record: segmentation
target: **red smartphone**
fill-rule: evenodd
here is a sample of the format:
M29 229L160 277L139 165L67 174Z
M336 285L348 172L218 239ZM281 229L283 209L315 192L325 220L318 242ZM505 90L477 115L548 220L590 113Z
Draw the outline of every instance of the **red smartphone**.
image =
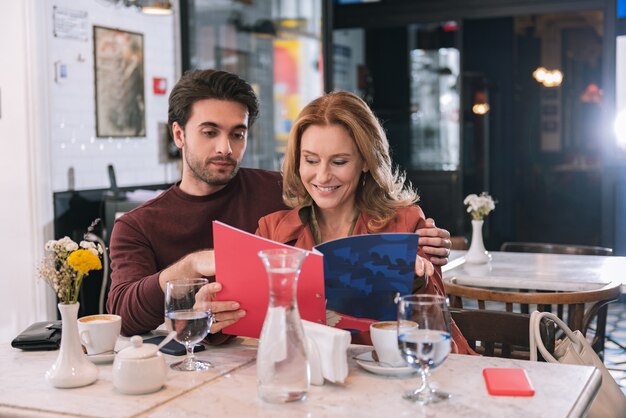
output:
M488 393L497 396L533 396L535 391L525 370L521 368L484 368L483 373Z

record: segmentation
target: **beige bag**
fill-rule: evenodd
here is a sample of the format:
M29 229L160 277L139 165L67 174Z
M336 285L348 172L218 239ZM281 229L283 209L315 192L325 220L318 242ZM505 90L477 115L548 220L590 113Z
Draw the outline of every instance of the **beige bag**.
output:
M536 362L537 348L545 360L552 363L595 366L601 373L602 381L600 388L588 412L588 417L595 418L626 418L626 397L621 390L605 366L584 336L579 330L572 331L562 320L552 313L534 311L531 316L529 333L530 343L530 359ZM554 321L567 335L561 340L556 341L554 355L550 354L542 343L539 331L539 324L544 316Z

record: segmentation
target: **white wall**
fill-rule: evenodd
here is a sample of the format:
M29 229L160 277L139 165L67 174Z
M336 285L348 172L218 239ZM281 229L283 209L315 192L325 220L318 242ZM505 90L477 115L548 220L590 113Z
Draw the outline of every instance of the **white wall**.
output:
M75 189L108 187L107 164L116 166L118 182L121 186L173 182L179 177L175 164L159 162L160 144L157 139L157 123L167 119L167 96L176 79L177 67L175 17L159 17L145 16L133 9L107 7L95 0L70 1L66 0L0 0L0 57L0 145L4 146L0 154L0 291L4 316L0 324L0 342L10 341L17 333L33 322L53 318L56 309L54 295L36 276L35 268L43 255L43 244L53 236L52 192L68 189L67 172L71 166L75 172ZM93 24L144 33L146 124L146 138L113 140L95 138L95 118L92 31ZM70 9L87 11L89 40L85 41L55 38L53 34L52 10L55 5ZM54 63L60 60L68 65L68 79L62 85L54 82ZM165 77L168 81L167 95L157 96L152 93L152 77Z
M75 179L75 189L105 188L109 186L107 164L113 164L116 170L118 185L123 186L175 182L179 176L176 164L163 161L159 154L163 145L157 131L158 123L167 121L167 97L176 79L176 62L174 16L150 16L142 14L137 8L114 7L106 6L107 2L92 0L46 0L45 5L46 45L46 68L51 111L49 125L52 175L54 191L67 190L71 185L68 179L68 171L73 168ZM141 33L144 41L144 60L146 136L141 138L96 138L95 103L95 85L92 29L94 25ZM86 12L89 25L87 41L54 37L53 6ZM154 95L152 89L152 77L167 78L168 88L166 95ZM61 83L54 82L55 62L61 62L67 65L67 79Z
M18 1L0 0L0 56L4 57L0 68L0 143L4 149L0 153L0 193L3 197L0 209L0 293L3 299L2 307L4 317L0 324L0 342L10 341L17 333L36 320L42 320L50 315L54 302L44 284L35 279L35 263L43 253L43 241L50 224L46 219L51 211L50 201L43 198L51 196L46 169L46 147L43 139L46 114L46 98L44 78L40 73L39 58L43 49L42 43L38 41L40 23L35 17L34 10L39 6L36 0Z

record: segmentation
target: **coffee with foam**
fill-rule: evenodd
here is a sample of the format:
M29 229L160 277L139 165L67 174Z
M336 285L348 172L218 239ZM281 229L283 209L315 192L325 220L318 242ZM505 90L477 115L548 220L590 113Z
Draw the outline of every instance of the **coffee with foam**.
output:
M113 321L117 320L118 316L114 315L89 315L91 316L86 316L78 319L79 322L87 323L90 322L106 322Z
M393 321L389 321L385 322L380 322L372 324L373 327L377 329L386 330L396 330L397 328L397 322Z
M380 363L387 366L397 367L408 366L400 352L398 345L398 321L381 321L370 325L370 336L378 357ZM414 327L418 325L415 322L409 321L401 321L401 327Z
M79 318L77 322L81 341L86 350L89 355L94 355L112 352L114 349L121 330L121 317L117 315L107 314L97 314Z

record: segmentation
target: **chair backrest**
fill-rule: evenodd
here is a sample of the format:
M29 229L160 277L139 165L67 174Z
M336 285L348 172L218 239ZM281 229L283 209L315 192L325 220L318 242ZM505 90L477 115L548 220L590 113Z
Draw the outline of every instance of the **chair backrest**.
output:
M524 359L530 359L529 345L529 331L530 315L526 314L496 311L450 308L452 317L472 348L484 356ZM555 338L555 325L553 321L547 319L540 324L540 331L544 344L550 353L554 352ZM541 359L540 354L537 358Z
M545 253L560 254L583 255L592 255L609 256L613 255L613 251L611 248L596 246L559 244L547 243L521 242L504 242L501 246L500 250L504 252L522 252Z
M451 249L454 250L466 250L469 248L468 239L463 236L452 236L450 237L451 243Z
M580 330L585 336L592 320L597 319L594 339L592 344L597 353L601 354L604 349L604 340L606 324L607 304L619 298L621 291L621 283L611 283L595 290L571 292L560 292L532 291L528 289L519 289L519 291L505 291L498 289L468 286L458 283L456 278L451 278L444 283L452 308L463 308L472 301L476 301L479 310L484 310L490 313L499 311L529 313L529 305L536 305L536 309L540 311L552 311L553 305L556 305L557 314L560 318L565 320L564 313L567 317L566 321L569 327L574 330ZM487 306L487 302L499 302L497 310Z

